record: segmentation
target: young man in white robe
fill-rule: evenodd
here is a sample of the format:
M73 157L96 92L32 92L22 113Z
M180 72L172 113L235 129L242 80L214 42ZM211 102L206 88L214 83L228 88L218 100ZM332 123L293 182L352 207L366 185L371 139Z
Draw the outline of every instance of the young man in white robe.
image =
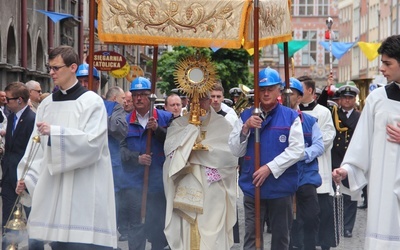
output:
M24 181L19 181L16 190L20 194L26 187L32 199L31 211L28 222L28 230L30 238L45 241L50 241L53 250L78 249L111 249L117 247L117 237L113 179L110 155L107 141L107 113L102 99L97 94L82 87L78 81L75 74L79 64L79 57L71 46L60 46L50 52L48 69L55 85L58 85L60 89L44 100L37 110L36 127L31 137L39 134L41 141L36 156L29 160L31 148L34 144L29 144L25 154L18 167L18 178L24 177L24 169L28 160L31 164Z
M332 174L336 184L348 177L350 190L343 191L359 195L363 187L368 184L368 201L367 224L364 249L368 250L383 249L400 249L400 173L399 169L400 163L400 66L400 34L386 38L377 52L382 55L381 60L382 64L380 70L387 79L390 84L384 87L379 88L370 93L367 99L351 141L340 168L335 169Z
M227 120L223 116L219 115L210 107L211 101L208 95L200 100L201 109L207 110L207 114L202 119L202 124L198 127L189 123L188 115L175 119L168 129L164 149L166 157L163 172L164 189L166 194L167 202L166 219L164 231L171 249L178 250L196 249L205 250L229 250L233 244L233 227L236 222L236 174L237 158L232 155L228 146L228 138L232 128ZM206 146L209 150L191 150L196 141ZM205 133L205 138L201 141L196 140L201 130Z

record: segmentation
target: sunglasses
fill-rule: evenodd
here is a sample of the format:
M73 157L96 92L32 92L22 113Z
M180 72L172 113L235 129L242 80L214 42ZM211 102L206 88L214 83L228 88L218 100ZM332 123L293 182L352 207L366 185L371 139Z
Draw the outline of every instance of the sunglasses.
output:
M12 98L6 97L7 102L11 101L9 100L15 100L20 98L18 97L14 97Z

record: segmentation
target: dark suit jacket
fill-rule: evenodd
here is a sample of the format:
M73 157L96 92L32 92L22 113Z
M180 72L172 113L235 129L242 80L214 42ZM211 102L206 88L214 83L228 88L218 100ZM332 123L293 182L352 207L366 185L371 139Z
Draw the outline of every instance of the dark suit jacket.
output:
M337 111L340 122L341 128L348 128L347 132L341 132L337 130L335 125L336 130L336 134L331 152L332 158L332 168L338 168L341 164L350 142L358 121L361 113L355 110L354 109L348 119L346 116L340 107Z
M2 186L8 183L13 185L13 191L16 187L17 177L17 166L24 154L34 127L35 118L35 114L28 106L22 114L14 131L12 134L12 128L15 114L11 113L8 117L6 134L5 137L5 149L4 156L2 160L2 170L3 174L2 179Z

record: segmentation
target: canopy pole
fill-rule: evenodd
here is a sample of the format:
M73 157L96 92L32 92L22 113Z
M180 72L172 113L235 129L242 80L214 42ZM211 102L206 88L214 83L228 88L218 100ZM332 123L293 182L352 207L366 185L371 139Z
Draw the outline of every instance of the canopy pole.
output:
M260 116L261 113L259 101L259 48L259 0L254 0L254 106L253 115ZM261 233L260 198L260 187L255 187L255 216L256 248L257 250L261 250ZM260 167L260 129L256 127L255 132L255 151L254 172L258 171Z
M149 98L151 103L149 113L149 117L153 117L153 113L154 105L156 98L155 92L157 79L157 72L158 50L158 46L156 45L153 49L153 63L151 79L151 94ZM146 164L144 171L144 176L142 193L141 214L141 223L144 224L145 222L146 216L147 198L149 178L149 170L150 166ZM151 155L151 151L152 135L153 131L149 128L147 131L146 150L146 154ZM140 64L140 57L138 60L138 64Z
M94 52L94 35L95 29L94 25L95 15L95 0L90 0L89 7L89 50L87 60L88 58L89 70L88 75L89 79L88 90L93 90L93 58ZM98 91L96 90L94 90L94 91Z
M283 103L285 106L290 107L290 96L292 92L290 88L290 83L289 64L289 53L288 42L285 42L283 43L284 47L284 64L285 82L285 89L283 92L284 94L284 98ZM292 61L293 67L293 71L292 73L294 77L294 60Z

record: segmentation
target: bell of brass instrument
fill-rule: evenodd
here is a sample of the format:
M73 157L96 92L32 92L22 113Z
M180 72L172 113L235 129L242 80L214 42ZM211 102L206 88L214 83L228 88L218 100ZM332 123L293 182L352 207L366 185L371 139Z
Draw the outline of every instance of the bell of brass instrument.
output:
M241 89L241 93L238 99L235 103L234 109L238 116L239 116L241 112L248 107L249 103L248 95L251 90L251 89L246 86L247 85L239 84L239 88Z

